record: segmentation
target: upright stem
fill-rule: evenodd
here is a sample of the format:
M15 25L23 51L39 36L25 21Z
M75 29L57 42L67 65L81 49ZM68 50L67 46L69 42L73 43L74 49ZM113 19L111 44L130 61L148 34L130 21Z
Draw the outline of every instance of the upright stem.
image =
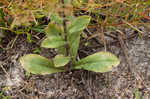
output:
M66 43L67 43L65 47L66 49L66 56L69 56L69 47L67 37L67 22L65 12L63 10L62 14L63 18L63 22L64 34L64 38ZM72 62L70 62L70 63L66 65L66 71L70 71L72 66ZM65 9L65 5L64 0L60 0L62 1L63 9Z
M63 18L63 23L64 33L64 37L66 43L67 41L67 27L66 23L67 23L65 12L63 10L62 14ZM69 49L68 42L65 47L66 49L66 56L69 56ZM64 0L60 0L62 1L63 9L65 8Z

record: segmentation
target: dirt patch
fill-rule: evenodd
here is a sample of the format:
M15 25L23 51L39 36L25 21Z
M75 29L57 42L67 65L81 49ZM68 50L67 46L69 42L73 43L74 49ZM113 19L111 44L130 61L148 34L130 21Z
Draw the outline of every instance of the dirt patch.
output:
M129 70L129 66L125 56L123 50L120 45L119 41L115 44L109 45L107 48L108 51L110 51L119 57L122 63L116 68L114 68L112 72L105 73L103 74L80 70L78 71L74 71L67 73L60 73L49 75L44 76L34 75L27 76L24 70L21 66L19 62L19 58L25 54L32 53L35 49L39 47L39 43L33 43L31 44L26 42L25 36L19 36L13 47L14 48L10 48L12 41L6 44L8 49L0 51L1 66L7 71L5 72L1 67L0 72L0 88L8 87L8 90L3 93L7 96L11 96L11 99L123 99L121 98L128 99L135 99L135 89L137 89L140 94L141 99L149 99L150 81L149 82L150 76L150 39L145 37L139 38L137 34L134 38L125 41L126 47L127 45L129 55L133 64L132 68L136 68L137 74L138 72L143 81L136 79L135 75ZM80 53L79 57L84 57L92 53L99 51L104 50L103 45L98 48L90 48L86 47L79 51ZM39 54L49 58L54 57L57 53L57 51L53 49L44 49L42 48Z

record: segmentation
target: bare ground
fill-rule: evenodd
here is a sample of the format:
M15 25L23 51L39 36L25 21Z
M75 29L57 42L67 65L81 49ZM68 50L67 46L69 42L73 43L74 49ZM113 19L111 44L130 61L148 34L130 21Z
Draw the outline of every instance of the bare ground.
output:
M141 38L132 30L127 30L123 30L127 37L129 34L135 34L132 38L124 40L123 36L117 36L118 40L111 44L107 43L107 50L113 53L118 56L121 61L120 65L112 71L107 73L96 73L82 70L63 73L59 73L50 75L43 76L37 75L31 75L28 77L25 73L24 69L21 66L19 62L19 58L25 54L32 53L35 49L39 47L40 42L34 43L28 43L25 36L19 36L15 42L12 49L11 46L15 38L6 40L3 47L7 49L0 50L0 60L1 64L0 73L0 91L5 88L6 89L3 94L3 96L11 96L11 99L150 99L150 36L150 32L147 30L144 31L145 35ZM93 43L92 47L81 47L79 51L79 56L84 57L95 52L104 50L104 47L97 43ZM49 57L54 57L58 52L53 49L45 49L41 48L41 52L39 54L46 57L51 58ZM95 42L92 39L91 42ZM139 98L137 98L139 94Z

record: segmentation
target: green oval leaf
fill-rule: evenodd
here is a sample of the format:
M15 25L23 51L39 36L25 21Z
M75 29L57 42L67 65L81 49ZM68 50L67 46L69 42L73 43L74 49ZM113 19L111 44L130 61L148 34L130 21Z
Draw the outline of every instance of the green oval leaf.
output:
M56 67L60 67L65 66L68 62L69 64L70 58L71 57L66 57L63 55L56 55L53 61L54 61L54 66Z
M63 31L61 28L61 27L54 23L49 23L45 30L45 31L47 35L47 37L56 36L60 36L59 33L60 35Z
M85 29L89 23L90 21L90 16L80 16L76 18L71 22L72 23L68 25L68 29L67 29L69 34L72 33L76 32L83 31L83 29Z
M41 46L47 48L57 48L62 46L66 44L63 37L63 32L61 28L61 27L54 23L49 23L45 31L47 35L47 38L42 42Z
M80 35L85 28L86 28L90 21L90 16L81 16L76 18L68 25L67 31L68 35L67 33L67 38L69 43L70 51L69 50L71 57L73 57L74 62L76 59L76 57L80 41Z
M63 19L56 13L51 13L50 18L52 22L62 25L63 23ZM57 0L55 0L55 1L56 1Z
M51 60L48 59L39 55L35 54L29 54L27 55L26 55L20 58L20 62L21 64L25 70L34 74L42 74L42 75L55 73L60 72L64 71L63 70L57 69L55 68Z
M42 42L41 47L50 48L57 48L62 46L66 44L66 43L61 37L57 36L52 36L47 38Z
M96 53L92 55L86 57L82 59L76 63L74 69L83 69L96 72L103 72L101 73L105 72L108 72L112 70L114 66L115 67L118 66L120 63L119 59L114 55L112 53L106 52L100 52Z
M71 43L69 44L70 48L69 51L72 58L73 56L73 61L75 62L76 61L76 57L78 52L78 49L80 41L80 35L78 36L75 37L77 38L72 38L72 39L72 40L70 40L71 41L72 41ZM75 41L73 41L72 42L73 39Z

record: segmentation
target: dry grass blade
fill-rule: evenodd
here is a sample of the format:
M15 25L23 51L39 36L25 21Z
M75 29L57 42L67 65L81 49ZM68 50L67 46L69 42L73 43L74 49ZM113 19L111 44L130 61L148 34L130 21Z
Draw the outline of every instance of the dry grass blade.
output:
M9 78L9 75L3 66L0 60L0 66L5 74L6 74L6 78L10 79Z
M139 35L141 38L144 33L145 32L143 32L136 27L124 20L122 20L124 23L128 25L135 30L139 32Z

